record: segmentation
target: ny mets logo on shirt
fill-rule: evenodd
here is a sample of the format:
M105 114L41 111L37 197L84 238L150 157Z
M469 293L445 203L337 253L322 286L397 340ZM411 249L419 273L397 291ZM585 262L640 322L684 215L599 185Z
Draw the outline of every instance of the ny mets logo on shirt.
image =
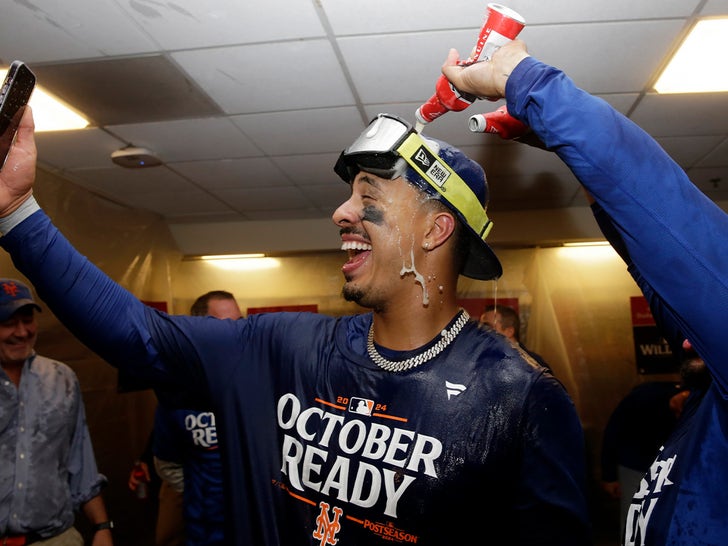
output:
M329 519L329 504L322 502L319 505L321 509L319 515L316 520L317 527L313 534L314 538L321 541L321 546L330 545L335 545L339 540L335 538L341 528L339 519L343 512L340 508L334 507L333 511L334 519Z

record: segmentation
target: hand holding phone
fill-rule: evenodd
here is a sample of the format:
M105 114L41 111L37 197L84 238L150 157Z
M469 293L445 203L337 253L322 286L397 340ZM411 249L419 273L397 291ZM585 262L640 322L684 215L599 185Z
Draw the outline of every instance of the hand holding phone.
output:
M15 137L25 106L29 100L35 85L36 79L31 70L21 61L16 60L10 66L0 91L0 170L2 170Z

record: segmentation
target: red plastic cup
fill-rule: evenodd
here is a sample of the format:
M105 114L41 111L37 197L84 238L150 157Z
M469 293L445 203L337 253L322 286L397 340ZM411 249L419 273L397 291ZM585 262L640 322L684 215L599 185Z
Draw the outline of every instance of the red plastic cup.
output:
M482 27L475 47L470 57L458 64L464 65L473 64L482 57L488 61L497 49L516 37L525 26L525 19L515 11L500 4L490 3L487 7L487 14L485 22ZM473 103L477 97L457 90L442 74L436 82L436 92L424 103L417 110L415 114L417 121L422 124L429 123L449 111L462 111Z

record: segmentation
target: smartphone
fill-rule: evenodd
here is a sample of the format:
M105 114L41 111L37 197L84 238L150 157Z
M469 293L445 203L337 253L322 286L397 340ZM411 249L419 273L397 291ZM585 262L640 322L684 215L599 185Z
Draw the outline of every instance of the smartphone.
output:
M32 71L21 61L16 60L10 65L0 92L0 170L2 170L15 137L25 106L29 100L35 85L36 79Z

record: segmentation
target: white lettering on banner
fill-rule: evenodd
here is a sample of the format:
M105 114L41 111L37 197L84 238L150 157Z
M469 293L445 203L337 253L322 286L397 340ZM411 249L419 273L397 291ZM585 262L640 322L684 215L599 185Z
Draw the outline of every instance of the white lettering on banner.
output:
M217 440L215 416L213 412L201 412L199 413L190 413L185 416L184 423L186 430L191 433L193 443L198 446L209 448L217 446Z
M665 342L661 345L651 344L639 344L641 354L644 356L654 356L671 355L672 352L669 346Z
M279 399L277 409L278 425L287 432L283 437L281 471L288 476L291 486L300 491L313 490L362 507L371 507L381 498L385 503L384 515L397 517L397 505L403 494L420 473L437 478L435 460L442 454L442 443L435 438L398 427L391 427L378 423L356 419L344 420L343 416L315 408L302 409L301 401L293 394L286 394ZM383 464L402 469L398 471L383 468ZM335 450L337 455L330 460L329 449ZM379 463L371 464L361 459Z
M648 472L641 481L639 488L633 497L633 501L628 511L625 526L624 546L646 546L646 532L650 518L663 490L674 484L669 478L670 472L674 465L676 456L663 460L656 460L651 466Z

